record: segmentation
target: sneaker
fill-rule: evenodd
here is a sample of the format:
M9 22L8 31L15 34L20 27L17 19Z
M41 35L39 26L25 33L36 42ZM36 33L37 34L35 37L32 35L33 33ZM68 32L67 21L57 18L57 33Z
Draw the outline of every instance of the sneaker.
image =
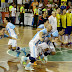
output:
M22 55L20 63L24 66L26 66L27 63L22 59L24 59L24 55L23 57Z
M25 67L25 70L35 70L31 67Z
M36 66L38 64L35 62L32 64Z

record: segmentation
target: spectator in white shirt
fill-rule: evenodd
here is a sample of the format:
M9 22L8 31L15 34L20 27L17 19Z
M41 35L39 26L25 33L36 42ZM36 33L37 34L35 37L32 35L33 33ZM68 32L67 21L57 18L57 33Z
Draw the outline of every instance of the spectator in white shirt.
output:
M16 12L16 5L14 5L14 6L11 10L11 17L12 17L11 21L14 25L15 24Z
M43 5L42 0L40 0L39 5L39 15L42 15L42 11Z

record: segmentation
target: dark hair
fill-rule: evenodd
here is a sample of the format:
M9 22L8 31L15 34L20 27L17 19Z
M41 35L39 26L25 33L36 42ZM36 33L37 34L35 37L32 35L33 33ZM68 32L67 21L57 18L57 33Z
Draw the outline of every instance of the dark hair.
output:
M58 6L56 9L60 9Z
M44 24L47 20L48 22L48 19L44 19Z
M45 11L42 11L42 13L43 15Z
M10 19L7 17L5 17L8 22L10 22Z
M38 7L38 6L39 5L35 6Z
M0 30L1 30L6 27L3 26L0 26Z

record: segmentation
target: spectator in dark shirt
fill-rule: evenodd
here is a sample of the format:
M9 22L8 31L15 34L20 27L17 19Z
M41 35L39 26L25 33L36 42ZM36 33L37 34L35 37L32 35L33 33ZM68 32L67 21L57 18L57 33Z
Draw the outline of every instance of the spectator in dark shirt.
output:
M38 26L42 24L44 24L44 18L45 20L47 15L46 11L42 11L42 16L38 23Z

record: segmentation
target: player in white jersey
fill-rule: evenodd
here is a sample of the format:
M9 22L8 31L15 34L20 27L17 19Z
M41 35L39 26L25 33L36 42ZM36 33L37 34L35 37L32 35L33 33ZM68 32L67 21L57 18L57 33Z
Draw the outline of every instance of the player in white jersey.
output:
M36 59L39 55L39 51L37 46L42 43L44 39L46 34L47 34L52 30L52 26L49 24L48 24L45 29L42 30L36 33L36 34L33 38L29 43L30 52L31 56L29 57L23 57L21 58L22 62L27 60L31 60L30 61L26 66L25 69L28 70L35 70L31 68L31 63L33 63L37 60Z
M49 20L46 19L44 19L44 24L42 24L37 27L37 31L39 31L45 28L48 23L49 24ZM46 20L47 20L47 21ZM46 22L45 21L46 21Z
M19 34L18 30L13 24L9 22L9 18L7 17L4 18L4 22L6 25L6 29L8 32L10 34L8 35L17 39L17 36L15 32L16 30L18 35ZM10 39L8 43L8 48L11 49L16 50L17 45L17 41L13 39Z
M18 40L15 38L11 37L6 34L5 33L5 27L4 26L0 26L0 39L5 38L13 39Z

